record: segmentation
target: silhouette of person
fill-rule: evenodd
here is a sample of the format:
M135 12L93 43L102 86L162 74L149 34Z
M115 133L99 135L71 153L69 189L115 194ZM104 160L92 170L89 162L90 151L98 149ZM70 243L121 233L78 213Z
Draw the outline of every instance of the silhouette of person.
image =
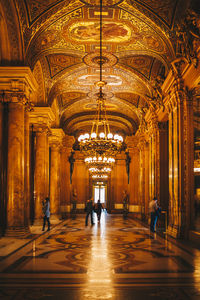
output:
M157 199L155 196L151 202L150 200L149 207L149 211L151 215L150 227L150 231L153 232L155 232L156 225L158 217L159 217L159 213L161 212L161 208L160 208L157 203Z
M123 193L123 217L126 218L127 218L128 212L129 200L129 196L126 190L124 190Z
M91 223L92 225L94 224L93 217L93 208L94 210L93 202L93 198L89 198L91 199L87 200L85 208L86 215L85 222L85 226L89 225L88 224L88 220L90 214Z
M100 201L101 200L98 200L95 206L96 210L95 211L97 214L97 218L99 222L101 218L102 209L104 208Z
M43 202L43 215L44 213L43 220L43 230L42 228L43 232L45 230L46 220L48 224L48 232L50 229L50 201L49 197L46 197L45 200L45 202Z

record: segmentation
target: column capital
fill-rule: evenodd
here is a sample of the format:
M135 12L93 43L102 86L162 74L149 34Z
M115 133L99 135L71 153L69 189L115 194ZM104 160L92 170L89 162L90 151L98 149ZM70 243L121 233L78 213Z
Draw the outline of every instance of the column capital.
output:
M0 102L25 102L25 104L30 103L32 107L33 105L32 103L36 97L37 92L38 88L38 85L34 77L30 68L28 67L0 67Z
M137 147L138 141L138 137L134 136L127 136L125 140L125 142L127 145L127 147L128 149Z
M65 135L65 137L63 139L63 147L66 148L71 149L75 141L75 138L73 136Z
M51 131L51 133L49 137L49 142L51 147L54 146L61 146L63 139L65 135L64 131L60 128L52 128Z
M36 126L48 126L46 127L50 128L52 123L55 119L55 116L51 108L49 107L34 107L34 110L30 112L30 123Z

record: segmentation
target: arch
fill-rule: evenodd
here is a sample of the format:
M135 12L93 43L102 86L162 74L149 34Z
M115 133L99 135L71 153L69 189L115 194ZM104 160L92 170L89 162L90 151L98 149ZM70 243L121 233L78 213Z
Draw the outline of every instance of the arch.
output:
M20 26L17 14L17 12L15 4L11 1L2 0L0 4L0 56L1 64L4 65L22 65L23 63L23 48L22 37L20 29Z

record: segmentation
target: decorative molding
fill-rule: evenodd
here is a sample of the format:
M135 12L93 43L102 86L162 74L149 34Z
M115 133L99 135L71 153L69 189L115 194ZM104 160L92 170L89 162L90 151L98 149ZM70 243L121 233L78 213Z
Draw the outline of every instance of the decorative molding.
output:
M30 123L35 125L42 126L40 125L47 126L49 129L51 126L52 122L54 122L55 118L55 116L50 107L35 107L33 111L31 112L30 113Z

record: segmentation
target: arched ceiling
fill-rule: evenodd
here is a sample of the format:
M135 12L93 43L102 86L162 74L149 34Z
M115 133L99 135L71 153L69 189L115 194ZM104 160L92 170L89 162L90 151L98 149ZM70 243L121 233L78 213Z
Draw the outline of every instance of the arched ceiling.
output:
M80 1L76 0L45 0L18 0L18 8L24 40L26 61L34 71L37 66L37 70L41 69L43 74L38 77L44 77L46 100L49 106L56 100L60 125L67 134L77 135L82 131L90 129L95 112L98 89L95 84L99 79L99 66L98 62L99 54L99 0ZM103 55L105 62L103 66L103 80L108 83L103 89L106 99L106 105L109 122L112 129L125 135L135 134L143 115L148 106L148 97L151 93L152 84L158 76L165 77L169 69L170 63L174 58L173 46L170 40L170 32L180 9L184 10L184 0L103 0Z

